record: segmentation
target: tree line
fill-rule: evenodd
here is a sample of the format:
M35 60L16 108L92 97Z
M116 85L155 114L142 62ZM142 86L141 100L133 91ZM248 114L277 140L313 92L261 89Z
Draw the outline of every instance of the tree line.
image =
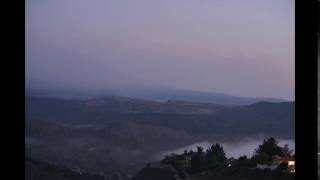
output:
M196 151L189 150L185 150L183 154L176 154L166 155L161 162L163 164L169 164L176 168L177 170L184 171L184 170L190 173L197 173L206 171L211 170L215 170L227 168L232 166L245 167L256 167L257 164L272 164L272 157L276 156L285 157L289 157L294 156L293 152L287 144L282 147L278 145L278 141L273 137L263 140L262 144L258 145L253 156L252 157L242 156L237 159L233 158L227 158L223 148L219 143L213 144L206 150L202 147L198 146ZM286 171L287 165L283 163L279 165L277 170Z

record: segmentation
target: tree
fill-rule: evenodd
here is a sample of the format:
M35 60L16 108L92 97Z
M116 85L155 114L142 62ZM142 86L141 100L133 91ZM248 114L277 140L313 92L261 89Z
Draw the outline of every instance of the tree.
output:
M282 152L284 156L289 157L292 155L293 151L294 150L290 150L288 144L284 144L286 145L282 148Z
M169 155L165 155L164 159L160 162L163 164L171 164L180 156L178 155L173 153Z
M278 155L283 157L283 150L279 145L278 147L278 142L274 139L276 138L270 137L272 138L266 139L268 140L264 139L262 144L257 148L255 152L257 156L258 155L262 153L264 153L270 158L267 160L271 161L271 159L274 155Z
M197 148L197 153L199 154L203 154L204 152L203 151L203 147L199 146Z
M166 154L163 160L161 160L161 164L169 164L170 162L170 157L167 155Z
M189 155L187 156L190 156L194 154L193 150L189 150L187 154Z
M192 154L191 161L191 168L192 172L199 172L204 170L205 168L205 163L203 147L199 146L197 148L197 152Z
M241 155L238 159L239 165L244 166L242 165L247 165L248 161L248 159L246 155L242 156Z
M277 170L282 171L288 171L288 164L285 162L283 162L279 164L277 168Z
M256 154L253 158L253 159L257 165L257 163L260 164L268 164L270 163L270 159L269 155L264 152L263 152L259 154Z
M222 146L221 145L217 143L218 144L213 144L207 151L205 158L206 163L206 167L212 169L210 168L215 168L221 166L225 166L227 162L227 157L226 159L225 153Z
M198 154L198 153L194 155L193 155L191 159L191 171L194 172L194 173L203 171L205 168L205 162L204 158L202 154Z
M228 166L230 165L234 165L238 162L237 161L234 157L230 157L232 158L227 159Z
M183 154L186 158L188 156L188 152L187 149L185 149Z

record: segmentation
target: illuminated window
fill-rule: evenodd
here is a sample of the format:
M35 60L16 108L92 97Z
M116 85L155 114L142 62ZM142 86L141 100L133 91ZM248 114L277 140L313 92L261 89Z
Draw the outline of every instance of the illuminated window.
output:
M295 165L295 162L293 161L288 161L288 165L291 166Z

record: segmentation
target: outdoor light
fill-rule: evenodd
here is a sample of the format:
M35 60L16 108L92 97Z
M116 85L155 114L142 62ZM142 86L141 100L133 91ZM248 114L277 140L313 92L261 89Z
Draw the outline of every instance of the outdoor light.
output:
M290 166L294 166L295 164L295 162L293 161L288 161L288 165Z

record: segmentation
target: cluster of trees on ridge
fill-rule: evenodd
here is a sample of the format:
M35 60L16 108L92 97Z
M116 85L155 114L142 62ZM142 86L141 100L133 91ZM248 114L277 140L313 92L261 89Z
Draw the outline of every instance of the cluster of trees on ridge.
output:
M282 157L289 157L293 155L293 150L289 149L288 144L281 148L275 138L271 137L272 138L264 139L262 144L258 146L253 156L249 158L245 155L240 157L236 159L232 157L231 158L227 158L224 151L222 146L219 144L214 144L205 151L204 151L203 147L199 146L197 147L197 151L189 151L185 150L183 154L180 155L176 154L167 155L161 162L163 164L170 164L176 169L180 171L185 171L191 174L195 174L201 172L212 170L220 170L231 166L240 167L249 167L251 168L256 167L257 164L272 164L272 157L276 155ZM282 163L278 166L277 170L282 171L287 171L288 164Z

